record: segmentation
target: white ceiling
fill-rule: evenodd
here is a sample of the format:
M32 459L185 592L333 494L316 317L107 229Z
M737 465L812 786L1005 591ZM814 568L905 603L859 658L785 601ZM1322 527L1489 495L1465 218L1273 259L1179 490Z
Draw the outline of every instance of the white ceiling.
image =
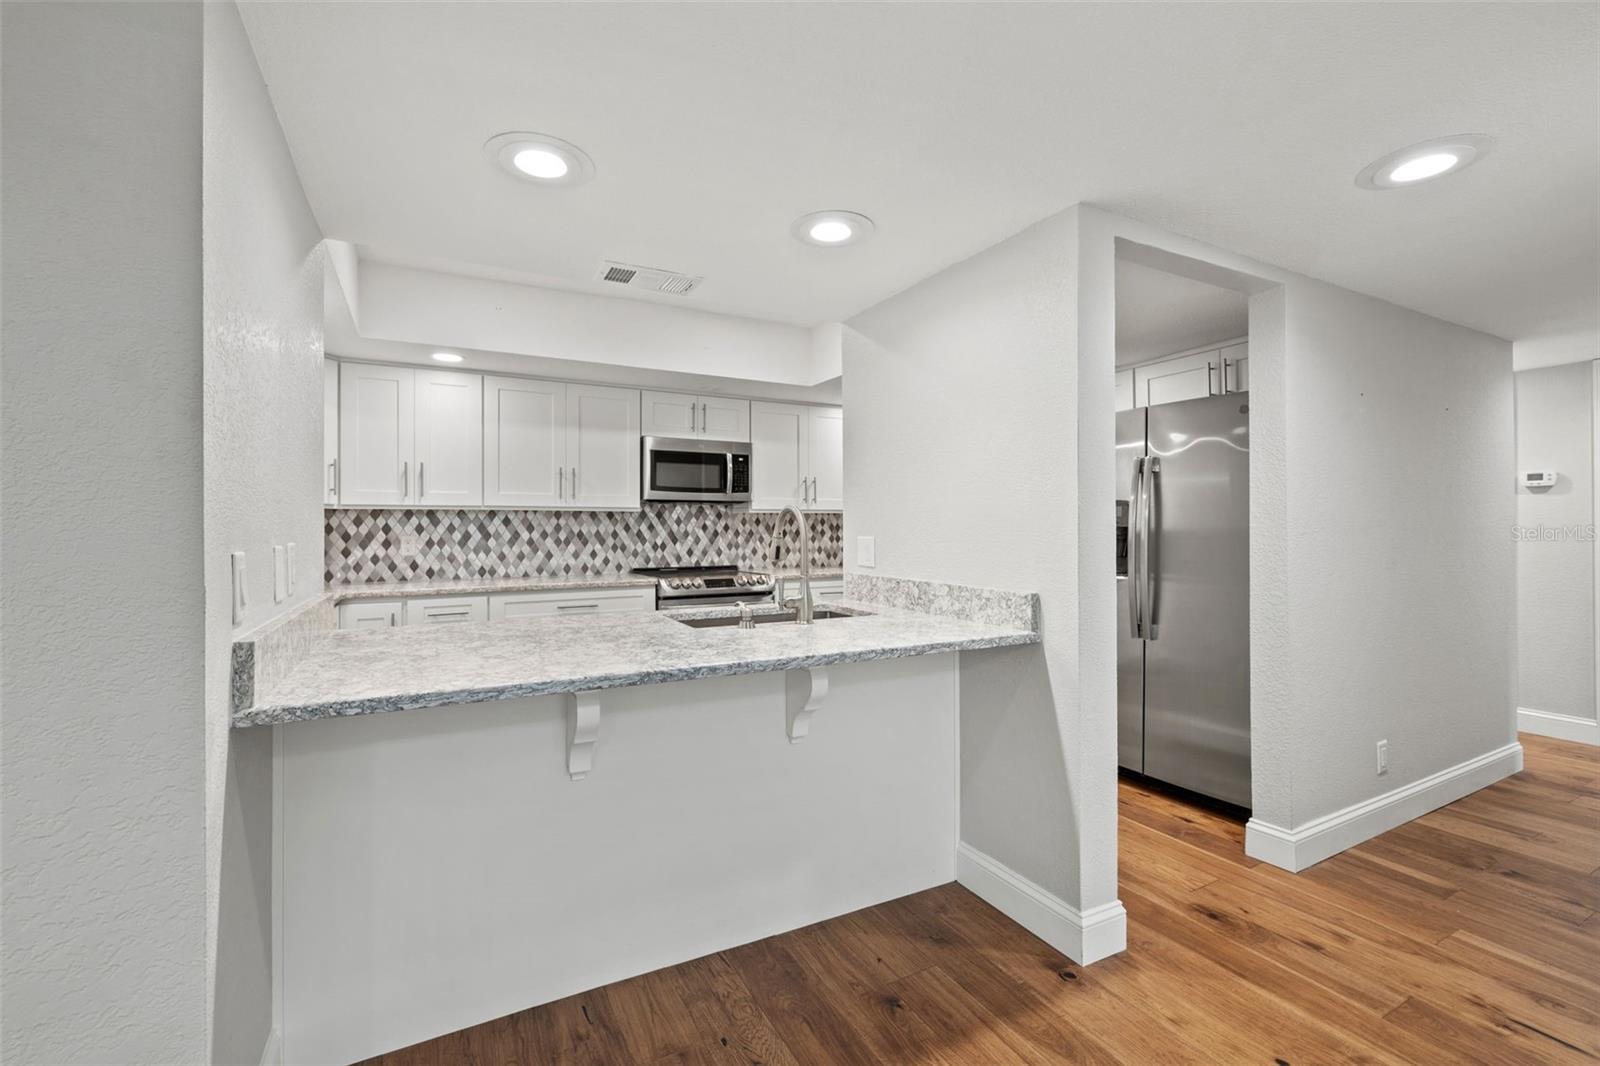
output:
M314 211L327 235L363 244L378 258L456 263L585 289L603 257L706 275L695 306L804 324L844 318L1074 202L1088 202L1276 264L1512 339L1596 327L1600 271L1600 104L1597 100L1597 4L477 4L308 2L245 4L245 20ZM1428 186L1375 194L1352 184L1362 166L1395 147L1448 133L1487 133L1498 143L1475 168ZM595 158L597 178L581 188L535 189L491 167L479 149L489 135L518 128L547 132L577 143ZM823 207L861 210L879 224L870 242L836 250L803 246L788 236L793 218Z
M1127 366L1192 348L1241 337L1248 333L1248 300L1247 295L1121 259L1116 262L1115 287L1116 365Z

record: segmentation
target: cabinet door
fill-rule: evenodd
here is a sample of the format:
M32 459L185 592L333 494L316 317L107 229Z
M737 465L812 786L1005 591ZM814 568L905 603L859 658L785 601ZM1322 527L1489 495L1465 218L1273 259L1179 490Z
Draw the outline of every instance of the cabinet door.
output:
M404 610L404 625L442 624L486 621L488 617L488 598L484 595L472 596L446 596L413 598L406 600Z
M566 466L568 470L569 504L588 509L638 509L641 500L640 395L639 390L572 384L567 386Z
M534 508L561 507L566 501L566 384L516 378L485 377L483 384L484 421L483 448L484 505L491 506Z
M399 599L361 600L340 604L338 610L338 628L343 629L366 629L394 627L400 625L403 611L403 601Z
M751 403L750 437L752 448L752 510L779 510L787 506L803 506L803 480L809 476L807 465L807 441L810 407L756 401Z
M641 394L641 435L651 436L690 437L699 435L699 398L691 395L644 390Z
M481 375L448 371L418 370L416 374L415 455L417 465L415 498L422 507L477 507L483 503L482 461L483 457L483 388Z
M1131 409L1136 406L1135 401L1134 372L1131 368L1116 372L1115 378L1115 410L1119 411Z
M415 371L411 369L353 363L339 363L339 427L340 501L343 506L399 506L414 500L415 477L413 449Z
M336 506L338 501L339 397L339 363L324 359L324 455L323 460L324 504Z
M1207 351L1134 368L1136 401L1139 406L1149 406L1211 396L1220 386L1219 351Z
M750 440L750 401L710 396L700 396L699 436L717 440L742 442Z
M529 617L556 617L608 613L654 611L654 588L625 588L621 589L599 589L587 592L567 590L560 591L492 594L489 599L489 616L492 621Z
M843 489L843 442L842 409L830 407L810 408L808 439L808 467L811 486L809 507L813 510L830 511L842 511L844 506Z
M1230 346L1222 349L1220 354L1223 370L1224 390L1231 393L1248 391L1248 343Z

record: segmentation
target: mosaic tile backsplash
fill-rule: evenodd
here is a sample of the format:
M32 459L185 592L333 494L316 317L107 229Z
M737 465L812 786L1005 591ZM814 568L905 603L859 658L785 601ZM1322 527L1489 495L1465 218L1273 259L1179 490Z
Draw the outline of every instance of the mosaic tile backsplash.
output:
M746 512L710 504L647 504L639 511L335 509L325 511L325 581L334 584L470 578L614 574L641 565L734 565L751 569L798 568L798 530L791 520L778 532L778 514ZM834 513L808 514L814 566L832 568L843 566L842 514ZM415 537L414 553L402 554L403 538Z

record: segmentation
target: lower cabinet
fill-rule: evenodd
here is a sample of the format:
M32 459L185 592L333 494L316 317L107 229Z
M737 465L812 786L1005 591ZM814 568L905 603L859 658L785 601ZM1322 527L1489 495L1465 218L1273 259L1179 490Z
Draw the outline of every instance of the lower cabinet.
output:
M479 622L488 620L488 596L478 595L453 597L439 596L419 597L405 601L404 621L408 625L441 624L467 622Z
M842 578L830 578L828 579L813 579L811 583L812 598L814 603L840 600L844 598L844 582ZM778 597L782 600L798 597L801 591L801 581L794 577L785 577L779 581Z
M488 597L488 617L492 620L637 611L653 611L655 607L654 587L638 588L599 589L585 592L567 590L543 592L501 593Z
M338 608L338 625L340 629L367 629L395 627L401 624L405 601L397 599L359 600L340 604Z

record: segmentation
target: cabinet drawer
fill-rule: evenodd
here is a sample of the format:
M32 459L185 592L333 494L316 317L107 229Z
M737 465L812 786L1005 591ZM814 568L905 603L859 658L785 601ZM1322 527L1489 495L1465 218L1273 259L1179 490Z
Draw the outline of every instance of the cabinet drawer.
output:
M459 623L463 622L486 621L488 616L487 596L463 596L459 597L421 597L407 600L405 604L404 619L406 625Z
M403 600L396 598L392 599L354 601L341 604L338 609L338 628L343 629L367 629L392 627L401 624L403 612Z
M500 593L489 596L488 612L491 620L499 620L530 617L594 614L654 610L654 587L639 588L599 589L587 592L567 590L544 592Z

